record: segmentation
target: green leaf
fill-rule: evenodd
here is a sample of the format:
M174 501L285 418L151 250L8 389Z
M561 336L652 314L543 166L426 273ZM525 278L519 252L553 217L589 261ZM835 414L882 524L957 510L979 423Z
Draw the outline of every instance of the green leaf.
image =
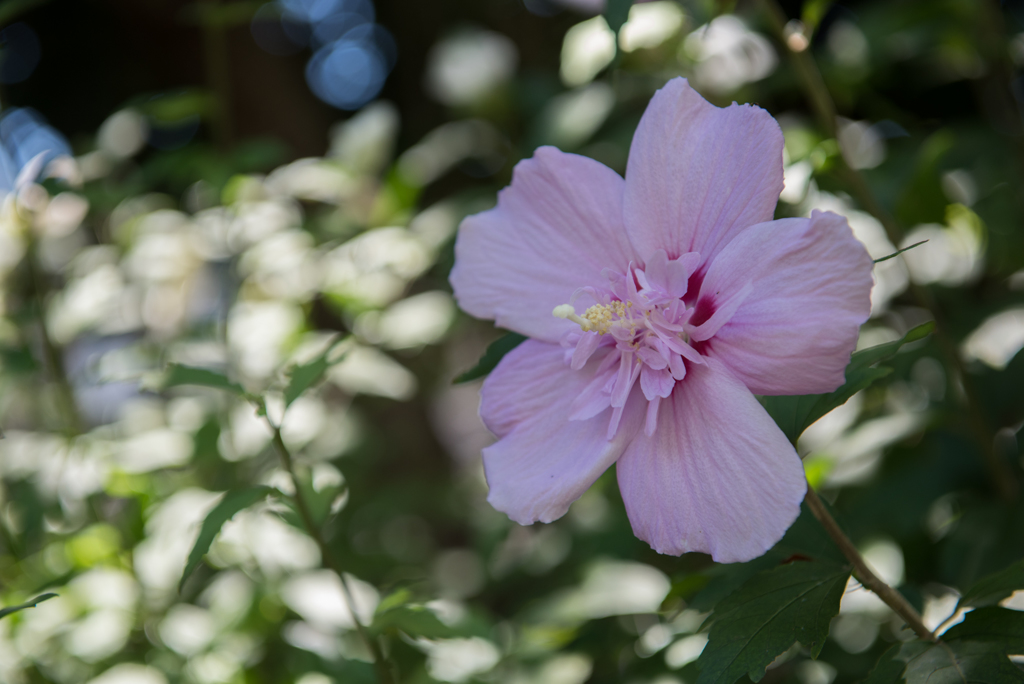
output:
M988 606L969 612L963 621L953 626L942 635L943 641L968 640L999 644L1009 649L1015 649L1013 653L1019 653L1024 647L1024 612L993 606Z
M401 605L376 615L370 629L376 633L387 631L400 631L414 637L437 638L450 638L458 635L455 630L442 623L432 611L422 606L412 605Z
M978 608L997 604L1018 590L1024 589L1024 559L1000 571L984 577L972 586L960 599L958 606L973 606Z
M923 240L907 247L901 249L893 253L883 257L873 260L873 263L877 264L891 259L918 246L919 246L928 242L928 240Z
M830 411L846 402L850 397L891 373L892 369L873 366L877 363L893 357L904 345L924 338L934 330L934 322L928 322L910 330L900 339L854 353L845 372L846 382L839 389L827 394L796 396L778 396L762 397L762 404L791 442L795 442L806 428Z
M902 644L896 644L883 653L875 667L861 684L903 684L903 673L906 667L906 663L897 658Z
M813 34L817 27L828 11L833 3L833 0L805 0L801 14L801 18L806 27L809 36Z
M459 384L471 381L487 375L493 370L505 355L528 338L515 332L510 332L490 344L484 354L474 367L458 376L453 380L453 384Z
M903 644L897 658L907 663L904 676L907 684L1008 684L1014 682L1024 682L1024 672L1008 659L1009 654L1019 653L1024 642L1024 613L989 605L968 613L964 620L946 631L938 644L917 641Z
M342 360L346 354L340 354L332 358L333 351L348 338L342 338L335 341L321 354L314 359L306 363L293 366L288 372L289 382L284 393L284 399L287 407L306 390L320 381L328 368Z
M197 539L190 553L179 584L179 593L188 578L198 566L222 527L230 519L237 513L272 494L276 494L277 490L271 487L261 485L245 489L228 492L224 497L207 515L203 522Z
M701 672L696 684L732 684L746 674L754 683L762 679L768 664L798 641L816 657L824 644L831 620L838 612L841 598L850 574L848 566L827 562L793 562L755 575L738 590L720 602L715 611L707 645L697 662Z
M229 391L240 396L247 396L246 392L240 384L230 381L225 375L208 369L188 366L175 363L169 364L162 383L162 388L167 388L186 385L196 385Z
M618 34L622 26L626 23L633 0L607 0L606 8L604 12L605 19L612 31Z
M30 608L34 607L40 603L58 596L56 593L44 593L25 603L0 609L0 619L14 613Z

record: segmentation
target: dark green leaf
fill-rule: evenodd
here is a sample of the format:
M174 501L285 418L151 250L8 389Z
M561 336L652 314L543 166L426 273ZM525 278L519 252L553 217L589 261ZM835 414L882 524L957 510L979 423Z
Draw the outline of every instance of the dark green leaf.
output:
M920 245L925 244L929 240L923 240L907 247L901 249L893 253L875 260L874 261L875 264L883 262L891 259Z
M240 396L246 396L247 394L242 386L229 380L225 375L208 369L187 366L171 362L168 367L162 383L162 388L167 388L185 385L195 385L209 387L229 391Z
M0 618L2 618L19 611L34 607L40 603L58 596L56 593L44 593L25 603L0 609Z
M906 667L906 663L896 657L900 653L901 644L896 644L883 653L875 667L861 684L903 684L903 672Z
M806 428L830 411L846 402L850 397L891 373L891 368L873 367L874 364L892 357L906 344L922 339L934 330L934 322L928 322L910 330L900 339L854 353L846 370L846 382L838 389L828 394L795 396L771 396L762 398L763 405L788 438L794 443Z
M1010 661L1006 655L1020 653L1024 644L1024 613L989 605L970 612L961 623L955 625L944 633L938 645L917 641L902 645L898 658L907 663L905 675L907 684L1005 684L1024 681L1024 672Z
M374 619L371 628L376 633L392 630L400 631L414 637L437 638L450 638L457 635L455 631L440 621L432 611L422 606L402 605L378 614Z
M997 645L972 641L958 641L933 645L920 642L912 642L903 646L898 656L907 663L904 675L906 684L1010 684L1014 682L1024 682L1024 673L1011 662Z
M850 573L848 566L827 562L806 562L796 561L755 575L738 590L719 603L715 610L708 643L697 662L701 670L697 684L732 684L746 674L756 683L762 678L768 665L797 641L809 649L815 658L824 644L831 620L838 612L840 601Z
M801 14L801 18L806 27L809 35L814 32L830 8L834 0L805 0Z
M626 23L633 0L607 0L606 8L604 12L604 16L610 28L617 34L623 25Z
M1024 559L998 572L984 577L968 590L961 598L958 605L980 607L994 605L1009 596L1017 590L1024 589Z
M189 555L179 586L179 593L187 580L198 566L224 524L240 511L245 509L269 495L278 492L274 488L260 485L250 488L228 492L224 497L207 515L202 524L199 535Z
M471 381L487 375L493 370L505 355L528 338L515 332L510 332L489 345L485 353L474 367L458 376L453 380L453 384L459 384Z
M319 382L328 368L342 360L346 355L342 354L332 357L336 349L344 340L344 338L334 341L324 352L314 359L304 364L300 364L293 367L288 371L289 381L284 393L285 404L288 406L310 387Z
M945 632L942 637L944 641L965 640L999 644L1009 649L1016 649L1012 653L1018 653L1024 650L1024 612L1012 610L996 606L988 606L969 612L962 621Z

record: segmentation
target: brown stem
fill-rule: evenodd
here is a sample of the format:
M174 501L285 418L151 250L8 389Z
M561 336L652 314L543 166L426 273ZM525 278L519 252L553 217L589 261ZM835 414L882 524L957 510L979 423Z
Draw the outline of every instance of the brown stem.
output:
M812 512L854 568L854 575L862 584L873 592L906 622L922 640L937 642L937 637L925 626L920 615L901 594L877 577L868 566L858 550L832 517L812 487L808 484L805 501Z
M296 473L292 456L283 441L280 428L267 417L267 422L273 432L273 443L279 455L283 466L290 476L294 489L294 499L304 526L319 548L324 566L335 573L340 579L349 612L357 632L372 654L379 684L391 684L393 677L377 641L371 637L356 613L354 597L347 579L332 554L312 514Z
M981 407L978 393L954 342L947 336L943 312L929 290L911 282L908 289L918 305L930 311L936 322L935 338L943 355L959 380L964 390L969 428L977 440L994 488L1005 500L1013 500L1018 492L1018 482L1008 463L998 454L995 435ZM836 108L819 69L808 48L797 52L790 49L785 38L786 16L776 0L761 0L761 4L775 33L786 51L822 128L829 137L835 138L838 132ZM862 174L849 166L840 153L836 161L836 175L847 187L858 204L881 223L890 241L897 246L901 243L904 231L897 221L877 200Z

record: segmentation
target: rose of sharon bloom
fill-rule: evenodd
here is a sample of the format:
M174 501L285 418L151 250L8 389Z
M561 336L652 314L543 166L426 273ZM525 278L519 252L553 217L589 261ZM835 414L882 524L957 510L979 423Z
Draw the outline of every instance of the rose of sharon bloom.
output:
M674 79L654 96L634 134L625 179L596 161L545 147L517 165L511 186L500 192L496 208L467 218L460 228L451 280L459 305L471 314L530 337L504 357L482 386L481 418L499 440L482 452L492 505L522 524L556 520L614 462L624 503L635 534L663 554L704 551L721 563L757 558L776 543L796 518L807 486L799 456L753 395L824 393L840 387L862 323L869 315L873 262L842 216L817 211L809 218L771 219L783 184L783 135L773 117L758 107L734 104L724 110L708 103L682 79Z

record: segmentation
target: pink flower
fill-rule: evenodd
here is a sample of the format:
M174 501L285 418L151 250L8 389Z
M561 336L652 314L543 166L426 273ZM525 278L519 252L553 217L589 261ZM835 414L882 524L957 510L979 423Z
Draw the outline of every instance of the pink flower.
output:
M556 520L613 462L633 532L661 553L707 552L718 562L744 561L759 556L776 543L798 515L806 484L799 456L753 395L823 393L840 387L861 324L869 317L872 261L842 216L815 211L810 218L771 219L783 184L783 135L770 114L752 105L713 106L678 78L656 93L634 134L625 179L596 161L545 147L517 165L511 186L500 192L496 208L467 218L460 227L451 282L463 310L530 337L507 355L483 384L480 416L499 440L483 451L490 503L521 524Z

